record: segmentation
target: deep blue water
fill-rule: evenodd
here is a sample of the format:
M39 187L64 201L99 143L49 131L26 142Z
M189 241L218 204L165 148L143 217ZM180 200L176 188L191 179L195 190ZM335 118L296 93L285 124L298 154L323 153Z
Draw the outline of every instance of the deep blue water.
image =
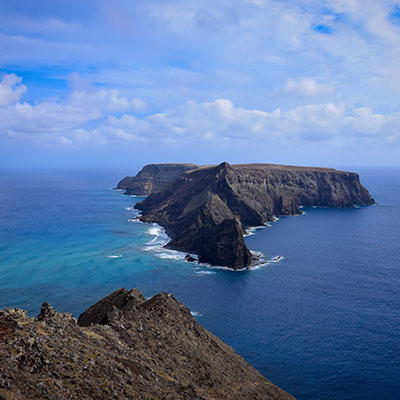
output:
M237 272L210 269L183 262L176 253L163 251L156 246L163 239L154 235L158 230L153 226L127 222L136 212L128 209L138 200L110 190L122 175L114 173L91 174L55 173L2 173L0 177L0 307L21 307L36 315L43 301L48 301L61 311L67 311L77 315L103 296L120 287L138 287L147 297L161 291L171 292L196 313L196 318L206 327L229 344L268 378L300 399L344 400L349 399L400 399L400 171L391 170L361 171L362 181L380 205L350 209L307 209L304 216L284 218L246 239L249 247L263 252L267 258L277 255L285 256L283 260L253 271Z

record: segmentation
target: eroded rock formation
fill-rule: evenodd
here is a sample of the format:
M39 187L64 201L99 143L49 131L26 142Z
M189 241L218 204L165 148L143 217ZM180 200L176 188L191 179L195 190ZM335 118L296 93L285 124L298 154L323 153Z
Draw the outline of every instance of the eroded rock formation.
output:
M138 290L120 289L97 303L80 316L78 321L70 314L57 312L47 303L43 304L38 319L30 318L23 310L13 309L0 311L0 399L153 399L255 399L294 399L290 395L272 384L237 354L233 349L206 330L193 318L189 310L170 294L161 293L146 301Z
M254 261L244 242L243 233L248 227L262 225L271 221L276 216L298 214L300 206L351 207L358 204L373 204L374 200L360 182L358 174L325 168L283 166L270 164L258 164L230 165L225 162L217 166L201 167L187 172L160 191L154 193L135 206L142 211L141 220L145 222L156 222L165 228L172 239L167 247L198 254L200 261L236 269L249 267Z

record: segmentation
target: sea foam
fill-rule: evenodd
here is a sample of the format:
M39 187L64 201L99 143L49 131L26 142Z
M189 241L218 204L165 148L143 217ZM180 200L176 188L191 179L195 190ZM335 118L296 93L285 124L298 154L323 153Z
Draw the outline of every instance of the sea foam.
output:
M195 317L199 317L203 315L196 311L191 311L191 315Z
M163 253L166 253L166 249L163 248L170 240L169 236L166 233L165 229L159 225L155 223L153 223L151 228L148 229L145 233L148 235L150 235L154 237L148 242L146 248L145 246L144 250L149 251L158 251L162 250Z
M216 271L213 271L203 270L199 268L195 268L194 271L196 274L203 275L211 275L216 274Z
M251 236L255 234L257 230L262 229L267 227L271 227L271 225L270 223L266 223L260 226L255 226L247 228L243 236L246 237Z

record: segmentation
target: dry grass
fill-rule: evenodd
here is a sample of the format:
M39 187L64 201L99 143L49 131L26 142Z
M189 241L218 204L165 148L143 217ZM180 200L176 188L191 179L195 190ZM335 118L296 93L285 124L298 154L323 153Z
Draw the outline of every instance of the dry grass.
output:
M98 340L104 340L104 337L98 334L87 328L82 328L83 333L84 333L89 337Z

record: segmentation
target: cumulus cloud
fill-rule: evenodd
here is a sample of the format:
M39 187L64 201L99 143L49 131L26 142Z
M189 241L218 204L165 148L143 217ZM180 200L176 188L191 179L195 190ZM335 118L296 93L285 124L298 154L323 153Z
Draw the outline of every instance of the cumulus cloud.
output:
M144 101L140 99L131 99L121 96L120 91L116 89L104 90L106 89L103 89L90 92L84 91L74 91L70 96L68 100L68 106L77 110L81 109L86 110L89 103L93 114L97 113L101 114L105 112L121 112L133 109L141 112L146 105Z
M181 105L162 112L150 114L141 117L132 113L143 110L146 105L142 100L123 96L118 90L75 90L63 101L48 100L35 104L19 101L26 89L17 75L6 75L0 83L3 102L0 108L0 134L17 139L45 140L64 145L83 145L88 143L131 142L147 142L156 145L164 143L190 143L194 141L208 143L266 143L289 144L318 142L330 145L351 146L364 143L398 143L400 139L400 113L380 114L367 107L350 108L342 102L332 102L308 104L286 109L277 108L273 110L253 109L237 106L227 98L206 102L189 101ZM311 90L310 95L327 88L311 79L289 82L289 90Z
M327 94L332 94L334 91L334 87L331 85L320 83L318 83L315 79L308 77L298 80L291 79L287 80L283 90L286 92L291 93L297 94L305 96L313 96Z
M20 100L22 96L27 90L26 86L21 84L22 79L14 74L5 74L2 78L0 85L0 107L3 107L15 104Z
M29 138L33 139L46 137L66 144L72 141L80 142L89 140L89 136L98 139L100 134L94 131L89 132L83 129L84 125L92 121L100 120L109 114L136 111L142 111L145 106L144 101L134 98L123 97L117 89L109 90L103 89L91 91L75 90L63 101L48 100L35 104L20 101L21 97L27 90L26 86L21 84L22 79L14 74L4 76L0 84L0 134L17 138Z
M124 115L120 118L110 118L106 126L99 130L120 139L126 139L153 138L153 140L167 141L173 140L242 141L285 143L301 143L321 141L331 144L360 144L364 140L382 142L393 141L400 130L400 114L383 115L374 113L368 108L347 109L344 104L325 103L300 106L287 110L276 109L270 112L262 110L254 110L237 107L230 101L226 99L219 99L212 102L199 103L189 102L173 110L148 116L144 119L138 119L128 115Z
M132 115L124 114L122 117L118 118L114 116L109 116L107 122L101 127L101 131L108 137L112 137L123 140L133 141L137 140L146 141L146 134L151 131L150 126L146 120L141 120Z

